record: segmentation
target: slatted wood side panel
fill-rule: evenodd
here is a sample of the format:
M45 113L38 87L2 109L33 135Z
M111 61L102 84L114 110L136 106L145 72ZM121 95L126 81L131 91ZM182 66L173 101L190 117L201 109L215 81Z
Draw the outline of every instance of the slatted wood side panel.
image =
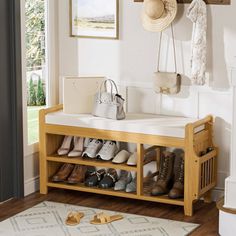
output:
M216 152L211 158L207 158L206 161L201 161L200 166L200 178L199 191L198 195L200 196L216 185L216 163L217 159L216 156Z
M195 134L194 137L193 144L194 142L194 148L196 155L200 156L200 154L202 151L206 151L206 149L210 146L211 142L209 139L210 139L210 137L209 130L204 130L200 132Z
M205 0L206 3L209 4L225 5L227 5L231 3L231 1L229 0ZM191 3L192 0L177 0L178 3ZM143 2L143 0L134 0L134 2Z

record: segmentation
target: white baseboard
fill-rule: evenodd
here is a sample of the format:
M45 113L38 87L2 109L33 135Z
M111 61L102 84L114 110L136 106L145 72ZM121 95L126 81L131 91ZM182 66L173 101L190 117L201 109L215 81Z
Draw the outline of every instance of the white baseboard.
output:
M219 188L215 188L214 190L213 188L212 195L212 201L216 202L224 196L224 189L222 188L223 189Z
M39 176L36 176L36 177L29 179L24 182L24 196L26 196L33 193L38 191L39 189Z

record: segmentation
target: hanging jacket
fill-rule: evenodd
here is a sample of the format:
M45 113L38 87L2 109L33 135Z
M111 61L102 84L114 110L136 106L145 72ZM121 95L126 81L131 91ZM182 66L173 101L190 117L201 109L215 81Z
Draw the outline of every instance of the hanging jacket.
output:
M206 3L202 0L193 0L190 5L187 12L187 16L193 23L193 27L191 51L191 79L193 83L193 84L200 85L204 85L206 80L205 76L206 68L207 44L206 38L207 24L207 14Z

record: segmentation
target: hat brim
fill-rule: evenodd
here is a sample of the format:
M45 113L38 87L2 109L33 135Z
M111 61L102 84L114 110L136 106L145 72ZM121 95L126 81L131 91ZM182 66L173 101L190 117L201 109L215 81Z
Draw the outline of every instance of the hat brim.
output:
M144 4L142 12L142 24L145 30L146 29L148 31L155 32L159 32L164 30L165 29L172 23L176 16L177 12L177 1L175 0L163 0L164 6L164 11L161 17L157 19L154 20L150 18L150 17L146 15L144 6L146 5Z

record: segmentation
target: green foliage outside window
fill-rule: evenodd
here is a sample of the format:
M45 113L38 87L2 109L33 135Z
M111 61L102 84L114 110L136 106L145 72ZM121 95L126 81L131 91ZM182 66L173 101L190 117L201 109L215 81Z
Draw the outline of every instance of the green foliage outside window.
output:
M39 71L43 71L45 67L45 16L46 18L45 11L45 0L25 0L25 6L26 28L26 63L27 73L30 78L28 81L28 89L27 93L28 97L27 102L28 106L40 106L45 105L46 101L45 94L45 87L43 83L45 80L45 78L41 78L44 73ZM39 74L36 82L32 77L33 73L35 75Z
M25 0L26 14L26 51L27 67L27 71L31 71L43 67L41 66L45 64L45 0Z
M37 104L37 100L36 93L33 81L33 80L31 77L29 84L29 89L28 94L29 92L28 101L28 105L31 106L35 106Z
M37 105L40 106L45 105L45 95L43 87L42 80L40 79L38 80L37 89Z

